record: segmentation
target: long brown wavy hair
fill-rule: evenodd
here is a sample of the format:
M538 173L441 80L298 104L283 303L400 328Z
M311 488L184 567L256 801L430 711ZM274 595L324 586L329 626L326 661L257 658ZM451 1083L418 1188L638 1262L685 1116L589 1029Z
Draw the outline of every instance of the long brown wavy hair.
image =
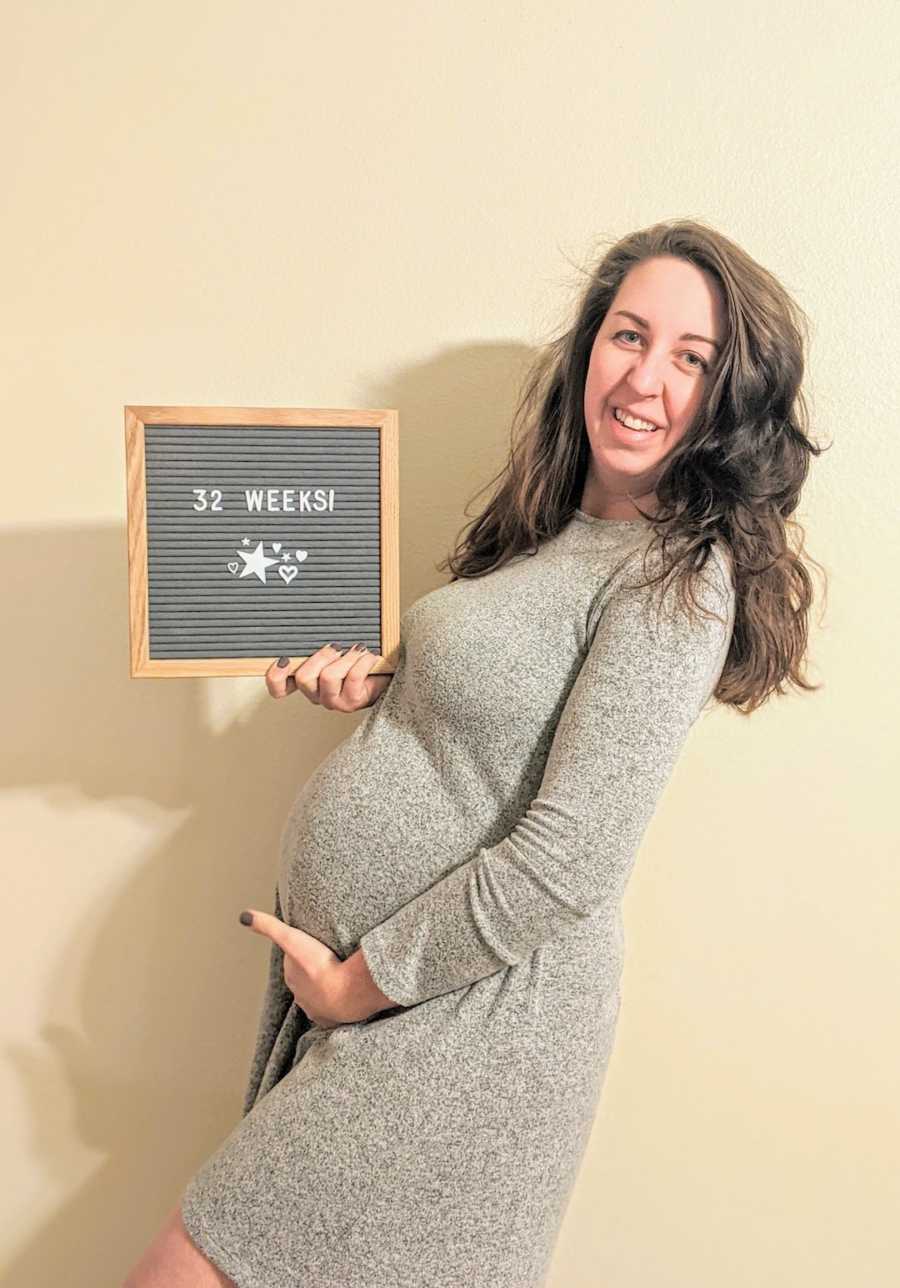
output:
M655 488L656 514L635 507L652 526L643 566L653 557L662 571L639 585L677 582L684 605L716 542L728 552L736 597L734 628L728 656L713 697L748 715L789 682L799 689L818 690L802 674L814 585L802 558L804 529L792 518L812 457L826 450L810 440L808 409L801 389L809 331L807 316L774 276L726 236L697 220L660 222L615 241L588 275L572 326L540 349L527 375L512 421L508 462L475 496L500 482L484 510L463 528L455 549L436 568L452 570L451 580L484 575L560 532L581 504L590 455L582 404L593 340L627 272L647 258L674 255L712 273L724 293L727 331L721 353L711 366L703 402L690 428L669 452ZM789 533L796 534L796 549L791 548Z

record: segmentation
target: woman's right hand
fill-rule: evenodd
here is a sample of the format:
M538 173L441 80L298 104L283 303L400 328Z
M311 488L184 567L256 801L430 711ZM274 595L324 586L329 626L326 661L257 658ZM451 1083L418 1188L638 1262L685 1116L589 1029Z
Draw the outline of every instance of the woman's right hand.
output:
M341 652L330 644L326 644L308 657L292 671L290 658L285 659L285 666L279 666L280 659L272 663L265 674L267 690L272 698L282 698L299 691L312 703L333 710L349 713L372 705L392 680L392 674L369 675L369 671L381 658L360 644Z

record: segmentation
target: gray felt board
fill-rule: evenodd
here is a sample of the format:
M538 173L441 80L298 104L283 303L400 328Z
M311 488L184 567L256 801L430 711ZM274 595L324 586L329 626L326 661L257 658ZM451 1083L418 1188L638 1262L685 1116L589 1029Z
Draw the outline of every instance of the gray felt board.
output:
M351 644L360 640L376 653L381 652L380 474L378 429L249 425L147 425L145 429L145 470L147 505L149 655L151 659L307 656L325 643Z

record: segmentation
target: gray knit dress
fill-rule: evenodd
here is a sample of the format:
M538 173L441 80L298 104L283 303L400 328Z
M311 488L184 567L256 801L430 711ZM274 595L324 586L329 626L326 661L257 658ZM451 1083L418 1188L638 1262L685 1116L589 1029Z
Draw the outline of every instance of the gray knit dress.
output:
M346 957L361 946L375 982L397 1004L363 1021L325 1029L311 1025L283 982L281 951L271 945L268 981L241 1119L185 1187L181 1215L195 1243L241 1288L540 1288L545 1279L597 1109L619 1012L623 948L622 899L637 850L688 733L716 686L733 632L734 591L727 554L715 543L696 596L716 617L690 622L671 591L658 611L659 587L638 591L623 584L641 578L639 551L651 533L645 520L602 520L577 509L558 534L485 576L451 581L416 600L403 614L397 669L387 689L302 787L283 828L274 912ZM611 576L626 551L633 557Z

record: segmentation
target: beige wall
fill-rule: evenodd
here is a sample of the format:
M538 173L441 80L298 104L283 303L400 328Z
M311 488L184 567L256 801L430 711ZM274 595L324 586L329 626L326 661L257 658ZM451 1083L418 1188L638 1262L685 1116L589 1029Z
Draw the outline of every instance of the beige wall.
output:
M625 905L628 946L623 1013L605 1095L553 1265L552 1288L741 1288L888 1284L898 1276L898 962L896 492L900 417L895 58L900 21L888 0L860 5L511 3L108 3L5 5L2 94L5 665L3 1024L4 1260L10 1285L115 1285L238 1113L266 964L266 944L237 925L242 906L268 906L280 828L296 788L357 719L266 698L261 680L131 680L128 675L123 403L398 407L401 437L402 606L445 579L433 569L460 526L467 497L502 464L517 381L532 347L562 322L596 240L669 216L712 221L778 274L814 320L809 386L816 434L836 446L815 464L800 512L812 554L830 570L830 600L810 625L816 695L777 699L749 720L715 709L701 720L645 841Z

